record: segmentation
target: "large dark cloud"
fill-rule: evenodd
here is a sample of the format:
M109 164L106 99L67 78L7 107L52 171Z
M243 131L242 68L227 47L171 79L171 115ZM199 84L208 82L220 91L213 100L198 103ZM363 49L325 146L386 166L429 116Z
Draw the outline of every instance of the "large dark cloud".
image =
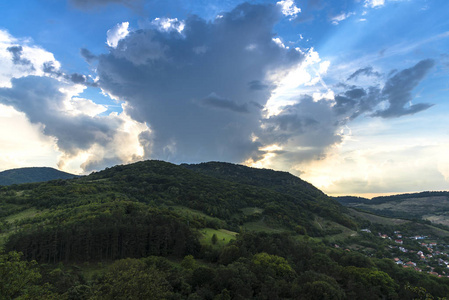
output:
M219 160L240 162L256 152L260 144L251 140L252 133L260 128L261 108L267 102L275 85L268 75L285 71L301 62L304 55L293 49L282 48L272 40L274 36L273 27L282 16L279 6L273 5L256 5L244 4L210 22L191 15L185 22L184 30L180 33L175 30L162 31L154 27L133 31L118 43L117 48L110 48L110 53L99 56L97 70L100 86L113 95L129 103L127 111L132 117L140 122L147 122L155 135L149 136L141 135L141 140L148 139L147 143L153 157L177 162L186 161L192 162L196 161Z

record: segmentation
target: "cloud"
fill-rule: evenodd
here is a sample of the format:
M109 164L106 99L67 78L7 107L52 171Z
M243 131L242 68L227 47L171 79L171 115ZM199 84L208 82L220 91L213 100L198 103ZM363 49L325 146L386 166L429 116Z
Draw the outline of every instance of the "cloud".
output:
M363 6L368 7L374 8L379 7L380 7L385 5L385 0L365 0L365 5Z
M97 59L97 56L91 53L88 49L82 48L81 47L80 52L81 56L87 61L85 62L91 63Z
M378 111L373 115L385 118L397 117L410 114L414 114L429 108L433 105L427 103L411 104L413 98L412 95L412 90L417 87L420 82L435 64L434 60L428 59L419 62L414 66L408 69L406 69L396 74L392 77L388 79L382 91L382 96L386 98L389 104L388 109ZM410 103L409 107L404 107L409 103Z
M7 48L7 49L13 56L13 62L14 64L25 65L30 65L32 69L33 67L31 61L25 58L21 58L23 50L22 46L12 46Z
M87 99L74 97L84 89L49 77L28 76L17 79L12 79L12 86L8 88L0 88L0 103L8 106L19 112L23 112L31 123L40 126L44 135L54 138L58 149L62 154L59 164L60 168L74 159L79 160L79 156L83 155L84 159L80 160L84 171L88 171L109 165L109 162L121 163L134 161L143 158L144 151L138 137L142 132L149 131L145 124L138 123L125 114L115 114L107 116L98 116L98 113L105 112L105 108Z
M89 81L87 76L78 73L66 74L61 70L53 65L56 64L52 61L47 61L49 62L44 62L42 66L42 69L45 75L60 79L63 79L76 84L80 84L82 85L95 87L98 85L94 82Z
M268 85L258 80L255 80L250 82L249 81L248 85L251 90L261 90L268 89L269 87Z
M228 99L222 98L214 93L212 93L207 97L200 101L204 105L221 109L226 109L234 112L247 113L249 112L248 108L246 103L242 104L239 104L233 101Z
M60 63L54 58L53 54L31 43L30 39L19 39L15 38L5 31L0 30L0 64L2 67L0 74L0 87L11 87L11 78L20 78L32 75L35 76L46 76L56 78L67 81L88 86L96 86L96 84L86 76L78 73L66 74L61 69Z
M262 121L262 131L260 134L261 143L267 145L274 144L278 145L288 152L282 155L289 158L291 162L299 162L305 160L315 159L323 155L328 147L341 142L341 137L339 132L342 121L334 111L330 102L326 100L322 100L314 101L312 97L305 95L300 98L298 103L284 107L281 113L270 117Z
M378 72L372 70L374 69L370 66L367 67L359 69L350 75L347 79L347 81L354 79L357 79L360 75L371 76L379 77L382 75Z
M176 18L170 19L172 18L155 18L151 23L151 24L156 26L159 30L164 31L170 31L175 30L179 32L182 32L185 26L184 22L180 21Z
M346 91L335 96L335 103L333 107L334 111L343 118L349 118L350 121L361 115L365 113L371 113L375 109L377 105L383 101L383 99L381 96L381 90L379 87L373 86L366 88L359 87L355 86L350 86Z
M261 130L254 133L261 145L258 157L249 159L246 164L261 167L274 167L296 173L303 168L308 169L308 176L313 179L311 168L307 164L318 161L328 161L327 157L337 145L341 145L350 130L351 122L360 116L369 117L396 118L416 113L430 107L430 104L421 103L404 107L412 98L411 93L434 64L433 60L423 60L412 67L398 72L386 81L383 85L369 86L342 85L345 90L328 99L304 95L296 99L292 98L295 103L280 108L279 112L261 120ZM372 67L367 67L353 72L349 79L354 79L363 74L382 78L381 74L374 72Z
M280 76L300 64L305 55L296 50L279 47L273 40L273 27L282 17L280 6L243 4L211 22L192 15L185 20L183 30L163 30L157 26L149 26L131 31L118 43L116 48L110 48L109 53L98 56L97 73L100 87L112 96L127 102L126 113L138 122L146 122L151 126L152 136L143 135L150 157L178 162L193 162L215 160L241 162L258 151L260 144L252 139L252 133L260 128L261 108L265 105Z
M337 25L342 21L345 20L351 16L356 14L354 13L356 12L350 12L346 13L342 13L331 18L331 20L332 24Z
M54 146L53 138L46 136L41 132L42 130L41 126L36 124L30 124L25 114L18 112L11 107L0 104L0 143L1 147L0 158L0 170L10 169L19 167L36 166L56 166L56 161L59 154Z
M69 3L75 7L75 8L83 10L89 10L111 4L119 4L132 8L137 8L141 6L142 4L142 0L69 0Z
M127 36L129 32L128 30L129 24L129 22L123 22L118 24L111 29L107 31L107 43L110 47L115 48L117 47L119 41Z
M276 3L278 5L282 8L282 12L285 16L289 16L291 17L290 20L294 19L301 11L301 9L296 6L295 7L295 2L292 0L284 0Z
M119 120L113 120L110 124L99 118L95 119L88 116L82 115L72 116L66 113L65 102L70 96L60 91L61 88L68 88L70 87L54 79L43 77L30 76L18 79L13 79L11 88L6 88L0 89L1 102L25 113L29 119L31 123L44 125L44 134L58 138L58 145L61 150L70 154L74 154L80 150L85 150L95 143L104 143L108 141L114 133L111 128L119 126Z
M36 75L40 76L45 75L43 68L44 62L52 62L55 67L59 68L59 62L56 61L53 54L35 45L33 45L29 39L19 39L12 36L6 31L0 29L0 65L2 66L0 72L0 87L7 87L11 86L11 78L19 78L31 75Z
M410 104L413 99L412 92L419 84L434 65L434 61L430 59L426 59L419 62L413 67L400 71L390 72L390 76L386 81L383 86L371 86L365 87L344 85L346 88L344 92L340 93L335 96L335 104L333 108L338 115L347 117L351 120L365 113L375 117L390 118L394 118L417 113L429 108L433 105L426 103ZM372 67L366 67L353 72L348 78L348 80L357 79L360 75L373 76L377 78L383 77L380 73L373 71Z

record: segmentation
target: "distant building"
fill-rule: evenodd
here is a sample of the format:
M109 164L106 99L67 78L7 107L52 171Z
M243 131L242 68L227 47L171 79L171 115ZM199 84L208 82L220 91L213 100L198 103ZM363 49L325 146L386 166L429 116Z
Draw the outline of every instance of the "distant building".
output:
M416 263L415 263L411 261L408 262L404 264L407 266L412 267L416 267Z

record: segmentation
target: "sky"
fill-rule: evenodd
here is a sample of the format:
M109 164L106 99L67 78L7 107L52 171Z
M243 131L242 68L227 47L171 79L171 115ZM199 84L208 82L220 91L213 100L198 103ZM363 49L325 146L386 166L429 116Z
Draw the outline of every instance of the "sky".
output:
M278 1L200 0L16 0L0 2L0 170L33 166L47 166L78 174L86 174L116 165L149 159L163 160L178 164L217 161L237 163L255 167L287 171L308 181L330 195L354 195L366 197L422 191L449 190L449 53L449 0L284 0Z

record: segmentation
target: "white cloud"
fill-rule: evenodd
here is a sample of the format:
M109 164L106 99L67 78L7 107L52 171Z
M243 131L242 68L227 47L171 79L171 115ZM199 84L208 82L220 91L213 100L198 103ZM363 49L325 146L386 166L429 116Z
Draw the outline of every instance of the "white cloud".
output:
M444 116L442 115L432 119L416 116L406 119L386 120L372 119L366 119L360 122L352 123L349 131L345 134L343 143L330 149L324 159L297 164L296 168L302 171L301 177L331 195L364 195L368 197L383 193L408 192L427 190L447 190L449 186L449 161L445 155L449 142L447 134L442 138L441 132L435 131L429 134L427 127L435 127L435 122L444 122Z
M317 91L316 87L310 90L307 89L321 82L321 78L320 74L325 74L330 65L329 61L322 62L318 52L311 48L306 55L306 59L295 67L288 71L287 74L280 74L282 75L273 74L273 76L279 76L279 80L271 79L276 82L277 88L272 93L270 98L266 104L267 117L278 114L282 111L282 107L296 103L297 101L298 94L303 93L305 94L309 92ZM328 89L326 86L324 93L328 93Z
M53 54L33 44L31 40L15 38L5 31L0 29L0 107L0 164L2 169L29 166L42 166L59 167L67 171L77 173L101 169L112 164L127 163L145 158L146 143L141 138L141 134L150 137L150 131L145 123L132 120L125 112L101 116L107 110L106 106L98 104L91 100L79 96L87 87L81 82L87 78L79 74L63 74L59 61L55 60ZM128 24L121 23L114 30L108 32L110 46L116 46L120 36L124 36Z
M81 98L77 97L73 97L67 100L67 110L70 114L74 115L78 115L82 114L87 115L93 117L99 115L104 112L107 111L107 107L103 105L97 104L91 100L89 99Z
M115 48L116 48L120 40L124 38L128 35L129 31L128 30L129 26L129 22L121 22L123 23L119 23L111 29L110 28L107 32L107 43L110 47Z
M33 45L31 40L27 39L19 39L12 36L6 31L0 29L0 87L11 87L11 78L19 78L31 75L42 76L49 75L44 73L43 68L44 63L50 62L56 69L60 69L60 63L55 59L53 54L37 46ZM20 61L14 62L13 48L16 48L16 59Z
M301 12L301 10L299 7L295 6L295 4L293 0L285 0L275 3L280 6L281 6L282 10L282 12L285 16L289 16L291 17L290 20L294 19L297 15L297 14Z
M35 124L31 124L24 113L19 112L12 107L0 104L0 143L1 147L0 156L0 171L13 168L35 166L43 166L56 167L58 152L54 138L46 136L42 133L42 125Z
M379 7L385 5L385 0L365 0L365 7L369 7L374 8Z
M338 15L331 18L332 24L337 25L342 21L348 18L353 15L355 15L355 12L349 12L347 13L342 13Z
M282 48L288 48L286 49L290 48L285 46L285 45L280 38L273 38L272 40L278 45Z
M155 18L151 23L157 27L160 31L164 31L166 32L174 30L178 31L180 33L184 30L185 24L183 21L180 21L176 18L170 19L172 18Z

